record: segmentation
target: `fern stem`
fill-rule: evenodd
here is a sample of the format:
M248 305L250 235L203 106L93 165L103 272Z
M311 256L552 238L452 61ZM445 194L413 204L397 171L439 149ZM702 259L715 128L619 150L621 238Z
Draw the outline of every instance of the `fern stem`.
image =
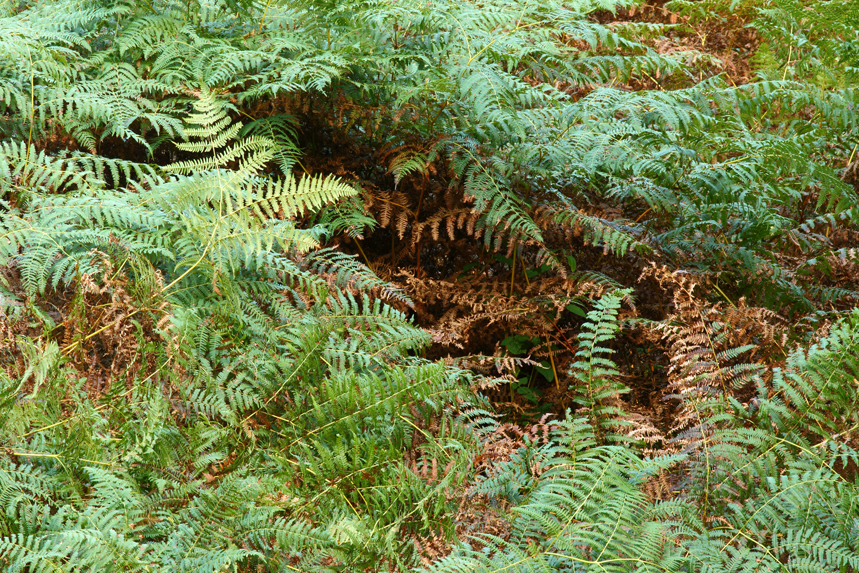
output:
M428 129L429 132L432 132L435 123L438 118L444 110L449 104L450 102L446 100L440 107L440 108L437 112L432 118L429 124Z
M418 240L416 245L417 253L416 261L417 263L417 276L420 280L422 274L421 263L421 253L422 245L420 240ZM421 191L416 209L414 213L415 220L415 224L417 225L422 205L425 189L426 191L426 184L424 184L421 189Z
M736 308L736 306L727 296L718 286L718 285L714 283L713 286L729 304L734 308Z
M552 349L548 333L544 333L544 336L546 343L554 378L556 389L560 390L559 379ZM526 285L530 288L530 279L528 276L527 269L523 263L522 266L523 273L526 281ZM557 324L555 324L553 320L549 319L553 324L557 329ZM541 313L546 319L545 313Z
M156 310L147 308L148 309L137 309L128 314L117 319L84 337L69 344L61 350L61 354L66 356L79 345L104 331L115 326L121 320L128 319L145 310Z
M30 63L31 102L30 119L30 124L25 161L29 164L30 152L30 148L32 144L32 139L34 123L35 109L34 77L33 64L31 52L29 46L27 48L28 52L28 56Z
M257 34L262 32L262 28L267 15L267 12L271 3L271 0L268 0L265 7L264 11L259 24L258 30Z
M859 144L855 144L853 149L846 163L845 167L849 167L852 163L856 153L857 149L858 147L859 149Z
M516 261L517 250L515 245L513 249L513 254L511 270L510 297L513 297L513 292L515 275Z
M635 221L635 223L636 223L640 222L642 218L648 214L652 209L652 207L650 207L642 213Z
M25 452L9 449L7 453L14 456L36 458L61 459L74 459L78 461L94 464L107 467L113 468L115 464L83 458L71 458L58 454L52 454L40 452Z
M366 263L368 268L371 270L373 270L370 262L360 244L360 241L356 238L354 238L355 243L360 253L364 259Z
M512 30L495 38L492 39L486 46L470 57L466 64L466 68L469 65L484 52L490 48L496 41L507 37L518 31L548 23L546 21L539 21L524 25L517 21L517 25ZM571 20L560 20L557 22L567 22Z
M560 390L559 379L557 372L556 363L555 365L553 350L552 350L548 334L544 334L545 338L548 349L550 361L552 367L556 388L558 390Z

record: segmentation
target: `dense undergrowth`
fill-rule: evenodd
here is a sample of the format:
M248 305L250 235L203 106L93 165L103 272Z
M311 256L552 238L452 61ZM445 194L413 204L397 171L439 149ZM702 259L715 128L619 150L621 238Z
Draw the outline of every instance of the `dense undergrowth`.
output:
M859 3L855 0L477 1L24 1L0 3L0 565L13 572L501 571L859 572L859 153Z

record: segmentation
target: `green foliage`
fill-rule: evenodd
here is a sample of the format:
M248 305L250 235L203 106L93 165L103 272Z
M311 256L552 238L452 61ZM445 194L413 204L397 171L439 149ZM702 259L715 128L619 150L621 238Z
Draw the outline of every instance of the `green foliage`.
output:
M813 287L816 267L786 268L768 246L800 244L805 260L820 261L832 250L820 228L841 220L857 223L856 192L841 181L835 168L818 151L824 146L834 147L828 155L849 154L856 144L855 35L854 2L831 2L814 12L788 0L767 5L756 24L786 71L777 78L736 88L715 77L685 89L631 92L612 85L654 77L680 77L693 51L660 55L638 39L635 28L623 33L595 23L587 16L599 9L626 7L622 3L582 0L572 4L499 2L478 6L467 3L337 3L336 7L312 2L244 8L218 3L105 4L88 10L63 2L19 8L6 17L0 51L6 113L1 132L20 141L68 136L93 151L111 138L135 141L151 151L180 136L195 137L197 127L184 134L181 115L195 92L231 93L238 106L299 92L315 94L325 90L381 110L401 109L414 119L405 123L343 109L354 136L391 146L419 138L433 138L428 152L395 155L392 170L398 180L444 155L480 218L484 244L497 249L507 241L543 241L558 226L583 230L587 240L617 255L661 251L676 264L706 269L738 284L739 291L767 302L806 309L850 293ZM221 161L262 148L267 140L280 168L290 170L297 151L287 115L256 119L243 130L242 149L225 150ZM603 200L619 201L632 211L653 213L651 217L605 219L592 214L591 206ZM779 110L801 107L815 118L783 122ZM200 151L220 142L179 143L177 150ZM563 268L548 244L538 260ZM184 159L175 166L186 171L206 164ZM808 90L807 78L836 90ZM240 126L218 134L228 140ZM589 91L584 97L570 97L574 90ZM257 156L255 167L274 158ZM559 38L574 38L577 47Z
M304 570L363 567L380 559L409 564L415 549L404 535L429 535L449 520L445 493L458 479L470 441L448 406L469 400L466 375L413 356L430 341L427 333L411 324L403 313L366 294L354 296L355 287L397 301L405 297L350 258L317 248L323 228L300 229L294 219L356 192L332 176L272 181L259 173L273 155L274 141L260 138L235 139L239 132L211 96L203 96L189 120L187 149L203 156L167 167L179 176L153 176L129 189L106 189L104 183L73 171L74 165L33 153L30 160L62 182L97 182L60 195L30 185L26 202L3 215L3 257L22 285L16 300L5 301L11 310L33 299L76 292L72 300L107 294L112 313L104 326L72 335L61 349L52 339L41 348L23 338L18 345L28 366L19 381L3 378L4 444L0 559L8 570L220 571L229 566L278 568L295 562ZM58 367L86 351L89 340L107 328L125 349L126 387L116 380L101 395L86 392L87 380ZM430 419L452 426L449 444L461 444L460 451L445 449L432 437L418 452L458 468L432 484L422 480L404 464L403 454Z
M859 5L855 0L844 0L824 3L809 10L800 3L781 0L775 0L760 10L760 17L756 24L761 33L775 49L773 56L783 63L782 78L793 77L802 80L810 80L822 89L832 87L837 89L856 88L859 77L859 19L857 12Z
M859 311L855 311L816 346L791 354L785 369L774 369L771 386L760 379L756 395L747 405L713 396L701 435L687 440L686 454L642 459L628 447L598 444L599 437L586 419L569 417L558 425L546 445L528 444L475 490L500 499L513 499L510 534L505 538L478 535L461 543L451 555L430 567L429 571L674 571L678 572L853 571L859 567L857 520L859 513L859 488L854 469L859 459L853 436L859 423L856 384L859 369ZM689 480L684 493L670 501L655 501L646 493L669 472L679 472ZM605 310L590 313L596 320ZM604 308L616 304L610 297Z
M544 571L680 571L684 563L682 551L671 540L679 535L693 533L689 527L670 520L675 516L683 519L691 508L681 503L653 504L641 490L641 483L678 460L671 458L643 460L627 449L619 446L599 446L592 430L584 419L570 419L557 425L549 445L528 450L521 457L501 469L526 490L523 500L512 509L515 517L509 539L485 537L473 539L457 548L453 553L430 568L433 572ZM495 484L488 482L482 490L497 495ZM540 475L534 475L534 467L540 467ZM531 483L522 484L523 478Z
M859 312L846 312L857 293L859 4L854 0L670 1L665 7L693 18L680 25L620 21L640 5L626 0L257 2L244 0L26 1L0 3L0 531L0 568L13 572L430 571L856 572L859 568L859 402ZM559 420L520 427L497 420L479 389L491 396L498 382L440 359L446 334L417 325L430 311L458 318L454 301L486 313L485 325L504 322L492 363L500 372L532 372L509 387L532 406L555 407ZM721 18L738 9L761 40L751 84L703 71L715 58L661 41L701 18ZM711 287L728 305L695 306L692 288L654 303L652 285L627 288L652 262ZM629 348L646 348L652 361L646 383L633 390ZM464 295L450 275L468 283L471 271L485 279L486 290ZM405 290L437 289L422 303ZM395 285L399 261L416 261ZM649 400L654 416L642 423L642 405ZM529 312L530 330L513 322Z
M605 439L604 431L619 424L623 425L624 410L618 399L623 394L630 390L618 381L619 372L615 363L609 358L614 351L605 347L614 337L619 328L618 321L618 313L623 299L629 297L631 289L609 293L597 301L594 310L590 311L579 335L579 349L575 355L579 360L572 365L572 375L576 382L579 395L575 400L587 413L599 440Z

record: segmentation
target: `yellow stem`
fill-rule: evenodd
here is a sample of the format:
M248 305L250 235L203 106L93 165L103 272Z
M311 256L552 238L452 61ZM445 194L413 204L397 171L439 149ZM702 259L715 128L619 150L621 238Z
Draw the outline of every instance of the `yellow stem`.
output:
M554 379L556 385L556 389L560 390L559 380L552 350L548 334L544 334L552 368ZM522 264L523 272L525 277L526 283L530 288L530 280L528 276L526 267Z
M373 270L370 262L368 258L362 248L358 239L356 237L354 240L357 247L360 253L364 259L366 263L368 268L372 271Z
M635 221L635 223L637 223L648 213L653 209L651 208L649 208L641 214Z
M713 284L714 287L721 295L732 307L736 308L736 306L727 296L716 284Z
M267 12L271 2L271 0L268 0L265 7L264 12L259 25L258 32L256 33L261 33L264 22L266 18Z
M511 270L511 275L510 294L511 298L513 295L514 281L515 277L516 257L516 250L515 245L513 251L513 256Z

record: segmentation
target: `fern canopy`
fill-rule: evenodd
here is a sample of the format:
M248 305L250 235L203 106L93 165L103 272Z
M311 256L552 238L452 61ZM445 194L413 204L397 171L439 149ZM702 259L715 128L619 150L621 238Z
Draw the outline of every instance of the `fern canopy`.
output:
M158 573L407 571L744 573L770 571L859 572L859 397L859 2L855 0L653 0L258 1L254 0L22 1L0 3L0 566L19 573L112 571Z

